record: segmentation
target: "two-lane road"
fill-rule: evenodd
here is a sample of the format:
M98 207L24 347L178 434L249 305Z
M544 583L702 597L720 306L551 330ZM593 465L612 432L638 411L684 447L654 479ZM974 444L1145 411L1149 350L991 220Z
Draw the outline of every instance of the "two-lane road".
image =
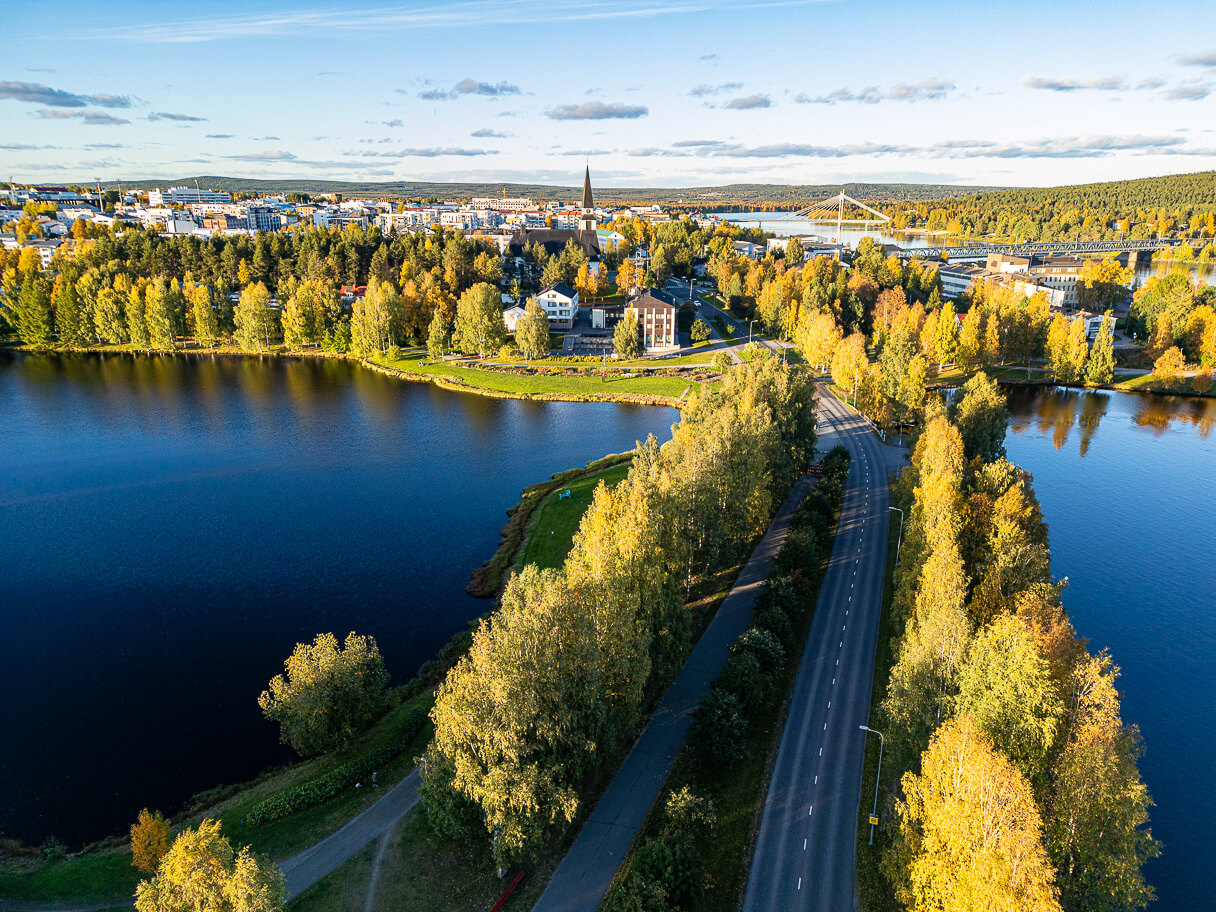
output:
M854 908L856 827L866 735L858 728L868 720L887 548L888 520L888 472L902 460L902 451L880 444L865 422L821 387L819 397L823 424L822 450L842 442L852 457L837 535L798 674L762 816L744 902L744 912L783 910L846 912Z

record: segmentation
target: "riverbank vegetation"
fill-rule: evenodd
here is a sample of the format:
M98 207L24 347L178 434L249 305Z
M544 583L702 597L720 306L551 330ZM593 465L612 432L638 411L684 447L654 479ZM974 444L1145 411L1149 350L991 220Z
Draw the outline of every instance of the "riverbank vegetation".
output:
M451 838L478 839L501 867L531 856L577 817L587 788L607 771L635 735L647 694L664 686L680 667L689 644L691 622L684 600L696 581L738 561L808 459L815 436L810 382L773 358L766 358L731 370L719 395L695 391L670 442L660 448L652 439L639 449L626 479L613 487L599 486L582 521L571 552L560 570L542 570L530 565L508 582L499 610L478 626L470 650L441 685L433 715L437 733L422 763L424 804L430 825Z
M1153 897L1140 868L1159 851L1147 828L1150 800L1136 768L1141 749L1138 730L1122 722L1115 682L1119 671L1108 654L1091 655L1073 630L1061 600L1064 584L1051 575L1046 529L1027 473L1005 460L1003 442L1007 417L994 384L982 375L970 381L949 410L931 402L912 460L893 488L893 501L909 515L888 618L895 662L871 713L872 722L887 735L879 846L889 892L873 883L871 860L862 861L863 908L926 910L964 905L1047 910L1131 910L1144 907Z
M659 795L601 905L603 912L690 910L725 912L738 908L746 881L758 815L765 799L770 766L781 736L783 721L831 547L850 460L846 450L839 446L824 458L816 489L795 512L788 537L759 598L749 626L732 645L730 659L701 703L688 739L676 759Z

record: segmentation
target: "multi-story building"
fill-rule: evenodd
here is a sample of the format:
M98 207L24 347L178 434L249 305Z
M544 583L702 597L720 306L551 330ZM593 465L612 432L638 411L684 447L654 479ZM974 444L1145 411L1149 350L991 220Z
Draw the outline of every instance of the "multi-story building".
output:
M534 202L528 198L500 198L480 197L472 199L471 204L472 209L488 209L503 212L517 212L534 209Z
M245 215L248 228L252 231L278 231L282 226L282 219L280 213L275 209L269 206L252 204L246 207Z
M1079 284L1083 261L1076 258L1064 256L1034 256L1022 257L1005 254L988 254L987 266L990 271L1006 274L1022 273L1031 276L1044 287L1055 289L1063 293L1062 307L1074 310L1079 304Z
M678 349L677 320L679 306L671 295L655 289L643 289L640 294L633 298L627 303L625 312L634 314L637 319L643 347L646 352L659 352Z
M226 203L231 202L231 193L208 190L204 191L193 187L172 187L162 191L158 188L148 191L149 205L154 207L163 205L172 206L184 206L191 203Z

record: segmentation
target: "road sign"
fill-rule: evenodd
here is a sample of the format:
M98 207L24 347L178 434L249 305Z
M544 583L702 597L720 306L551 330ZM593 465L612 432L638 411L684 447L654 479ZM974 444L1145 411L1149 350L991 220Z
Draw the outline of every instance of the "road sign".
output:
M871 815L869 818L869 822L871 826L876 826L879 822L878 816Z

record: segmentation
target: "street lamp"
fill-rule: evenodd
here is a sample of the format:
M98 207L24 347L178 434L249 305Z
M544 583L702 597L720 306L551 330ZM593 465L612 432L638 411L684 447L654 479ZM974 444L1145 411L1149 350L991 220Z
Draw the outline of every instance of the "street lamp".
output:
M752 341L752 327L754 323L758 321L759 318L756 318L749 321L748 325L749 329L749 345Z
M873 808L870 818L870 828L869 845L873 846L873 840L874 828L877 821L877 803L881 770L881 764L883 748L885 740L881 732L870 728L864 724L859 726L859 729L868 733L877 734L880 738L880 752L879 754Z
M887 510L898 512L901 516L897 546L897 553L895 565L898 569L900 551L902 542L902 528L904 521L904 512L902 509L889 506Z

